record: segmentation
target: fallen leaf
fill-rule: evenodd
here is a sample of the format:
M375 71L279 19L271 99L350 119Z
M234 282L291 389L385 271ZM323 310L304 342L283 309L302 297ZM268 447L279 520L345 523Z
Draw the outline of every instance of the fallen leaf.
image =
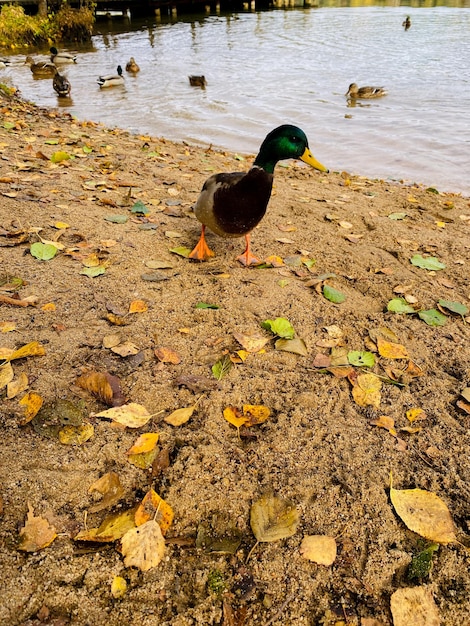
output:
M129 313L140 313L145 312L149 309L147 303L142 300L135 300L130 303L129 309Z
M8 361L0 366L0 390L7 386L14 378L14 372L11 363Z
M126 341L116 346L111 348L111 351L115 353L124 358L130 356L134 356L140 352L140 348L130 341Z
M90 512L97 512L110 507L117 503L124 496L124 490L122 486L118 475L114 472L108 472L102 476L89 487L88 493L93 493L95 490L103 496L101 501L95 505L91 506L89 509Z
M41 242L36 242L31 245L30 250L31 255L37 259L45 261L53 259L56 255L58 251L58 247L54 245L50 244L45 244Z
M19 402L20 405L25 406L25 412L22 420L21 421L21 425L24 425L31 421L37 414L41 408L43 404L43 398L37 393L33 391L29 391Z
M229 356L227 354L223 357L212 366L211 370L215 378L220 381L232 368L233 364Z
M419 318L423 320L427 324L430 326L443 326L447 324L447 317L440 312L435 309L428 310L420 310L418 313Z
M295 335L294 329L291 323L285 318L278 317L274 320L266 320L260 324L265 329L271 331L275 335L284 339L293 339Z
M423 420L427 418L427 416L425 412L420 408L413 408L406 411L406 418L412 423L417 420Z
M308 535L304 537L300 546L300 554L305 558L318 564L328 566L332 565L336 558L337 552L337 547L335 539L332 537L324 535Z
M16 330L17 326L15 322L7 321L3 321L1 322L0 323L0 332L4 333L9 332Z
M359 374L352 389L352 394L355 401L359 406L366 406L371 405L379 408L381 397L380 389L381 391L382 384L381 380L373 374Z
M419 489L396 490L391 486L390 493L391 501L398 515L409 529L431 541L445 544L457 541L454 524L446 504L435 493Z
M252 504L250 511L250 524L253 532L258 542L270 542L289 537L295 534L299 521L299 513L293 504L277 496L266 494Z
M147 493L138 507L135 514L135 522L137 527L152 519L156 520L161 528L162 534L165 534L170 527L174 517L174 513L172 507L164 500L151 488Z
M110 542L118 540L129 530L135 527L135 515L136 507L120 513L114 513L106 517L98 528L87 529L79 532L74 538L75 541Z
M86 422L77 426L72 425L66 426L59 431L58 435L60 443L67 445L81 445L90 439L94 434L94 426L90 423Z
M278 339L275 343L275 348L276 350L289 352L297 354L301 356L308 356L308 351L304 340L298 337L294 337L293 339L286 339L282 338Z
M29 552L35 552L51 544L57 536L55 529L47 520L38 516L34 516L33 507L28 502L28 512L26 521L24 526L20 532L20 542L18 546L18 550Z
M234 426L238 429L245 424L248 418L236 407L230 406L224 409L223 413L224 419Z
M251 335L242 333L234 333L233 335L235 339L247 352L254 353L259 352L269 342L269 338L256 334Z
M442 622L430 589L423 587L412 587L410 588L399 588L391 595L390 602L390 606L393 619L393 626L440 626Z
M155 355L160 362L164 363L179 364L181 360L180 356L173 350L169 348L163 347L159 347L155 349Z
M130 530L121 538L121 551L124 556L124 563L126 567L136 567L145 572L157 566L163 558L165 543L159 524L153 520L149 520L148 522Z
M40 356L45 355L45 350L43 346L38 342L34 341L25 345L18 349L13 351L10 355L8 359L10 361L31 356Z
M114 576L111 585L111 595L116 599L120 599L126 594L127 590L127 582L123 577L119 576Z
M431 271L436 271L441 270L446 268L446 265L438 260L436 257L423 257L421 254L417 254L411 257L410 261L414 266Z
M408 359L409 357L407 350L403 345L386 341L380 337L378 337L377 342L378 351L381 356L385 358L392 359Z
M243 425L248 427L262 423L269 419L271 411L268 407L261 405L243 405L243 415L246 419Z
M130 403L121 406L115 407L93 415L96 417L101 417L113 420L115 422L131 428L139 428L148 423L152 416L143 405L135 403Z
M159 433L144 433L140 435L133 445L128 451L127 454L130 455L140 454L154 450L158 441L159 437Z
M343 293L327 284L323 284L322 291L324 297L331 302L339 304L345 301L347 297Z
M122 406L126 401L121 389L120 379L106 372L90 372L79 377L76 382L78 386L88 391L107 405L113 407Z
M382 415L376 419L372 420L370 423L375 426L383 428L389 431L389 433L396 437L397 433L394 424L394 419L386 415Z
M7 384L7 398L12 399L20 393L26 390L29 384L28 377L25 372L21 372L18 378L14 379ZM0 383L0 389L1 387L1 381Z

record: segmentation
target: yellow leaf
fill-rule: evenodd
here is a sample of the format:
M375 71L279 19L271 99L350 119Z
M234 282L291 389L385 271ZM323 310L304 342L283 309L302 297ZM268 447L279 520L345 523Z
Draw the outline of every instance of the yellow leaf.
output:
M132 356L137 354L140 352L140 348L130 341L125 342L111 348L112 351L122 357Z
M114 407L96 414L95 417L101 417L113 420L115 422L131 428L139 428L148 423L152 416L151 415L144 406L136 403L130 403L118 407Z
M148 307L146 303L142 300L135 300L130 303L129 309L129 313L140 313L144 312L148 310Z
M98 528L93 528L81 531L74 537L74 541L112 542L118 540L129 530L135 527L135 507L118 514L114 513L106 517Z
M62 428L58 434L60 443L67 445L81 445L90 439L94 434L94 426L90 423L86 422L79 425L69 425Z
M171 414L164 418L165 422L173 426L179 426L187 422L191 417L195 409L196 404L188 407L175 410Z
M45 354L45 350L43 346L38 342L34 341L25 345L18 349L13 351L9 358L10 361L31 356L41 356Z
M254 534L258 542L269 542L274 541L292 536L296 531L299 520L299 514L296 508L289 502L279 497L267 494L252 504L250 512L250 524Z
M446 504L434 493L419 489L397 490L391 487L390 492L391 501L398 515L409 529L431 541L444 544L457 541L454 524Z
M335 539L332 537L324 535L313 535L311 536L304 536L304 537L300 546L300 552L303 557L318 564L328 566L332 565L336 558L337 552L337 547Z
M66 229L70 227L70 225L64 222L62 222L58 221L54 223L54 228L59 229Z
M392 595L390 599L390 605L394 626L438 626L442 623L439 612L429 588L423 587L415 587L411 588L401 588L396 590Z
M4 333L9 332L16 330L16 323L14 322L7 321L3 321L1 322L0 323L0 332Z
M99 258L97 253L92 253L89 255L84 259L83 258L82 264L86 267L95 267L99 266L101 262Z
M224 409L223 414L224 418L231 424L233 425L238 429L247 422L248 418L240 413L239 409L233 406L229 406Z
M406 411L406 416L408 420L412 423L417 420L423 420L427 418L427 416L425 412L420 408L413 408Z
M392 359L408 359L409 357L407 350L403 345L386 341L379 336L377 340L377 345L379 354L385 358Z
M12 366L10 362L7 362L0 366L0 389L2 389L8 385L14 379L14 374Z
M27 389L29 383L27 375L23 371L17 379L12 380L11 382L7 384L7 398L9 399L13 398L26 389Z
M122 598L126 594L127 590L127 582L123 577L119 576L115 576L112 581L111 586L111 593L113 597L117 599Z
M36 416L43 404L43 398L37 393L33 391L29 391L19 402L19 404L25 406L25 412L24 417L20 424L24 425L29 422Z
M415 196L409 195L407 199L408 199L408 202L414 203L418 203L419 201L414 197Z
M54 303L50 302L45 304L41 307L41 310L46 311L54 311L56 310L56 306Z
M352 394L355 401L359 406L366 406L371 405L378 408L380 404L381 396L380 392L382 384L379 378L373 374L359 374L352 389Z
M376 419L371 421L371 425L377 426L385 429L389 431L389 433L396 437L397 432L394 426L394 422L393 418L385 415L381 415L380 417Z
M114 472L108 472L102 476L91 485L88 490L89 494L98 491L103 497L101 501L95 505L89 508L90 512L97 512L114 505L124 496L124 490L120 482L119 476Z
M32 505L28 504L28 512L26 521L24 526L20 532L20 542L17 549L28 552L35 552L51 544L57 536L54 527L52 527L46 519L34 516Z
M436 226L440 228L445 228L446 224L446 222L440 221L436 221Z
M247 427L263 423L269 418L270 414L270 410L268 407L261 405L243 405L243 413L247 421L244 423Z
M152 489L150 489L145 496L136 511L135 516L135 523L137 527L154 518L158 522L162 532L164 535L171 525L174 517L174 512L170 505L164 500Z
M265 259L265 263L269 264L276 268L283 267L284 263L283 259L280 256L272 255L270 256L269 256ZM297 230L294 227L293 230Z
M241 350L236 351L236 353L242 362L245 362L247 359L249 355L249 352L243 349Z
M127 454L131 455L139 454L151 451L155 448L159 438L159 433L143 433L135 442L132 447L128 450Z
M164 556L164 549L165 545L164 540L159 524L155 520L150 520L144 524L130 530L122 537L121 544L121 550L124 557L124 563L126 567L136 567L144 572L158 565Z
M240 333L234 333L234 337L247 352L255 353L260 351L269 341L269 338L264 337L257 334L251 335Z

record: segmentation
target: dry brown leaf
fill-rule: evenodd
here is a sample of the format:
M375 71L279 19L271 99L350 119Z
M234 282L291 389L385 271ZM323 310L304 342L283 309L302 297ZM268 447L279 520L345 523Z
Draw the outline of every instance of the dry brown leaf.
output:
M419 489L396 490L391 486L390 493L391 501L398 515L409 529L431 541L445 544L457 541L454 524L446 504L435 493Z
M164 552L165 542L159 524L153 520L149 521L137 527L130 530L122 537L121 544L121 550L124 557L124 563L126 567L136 567L144 572L158 565L164 556Z
M393 626L441 626L441 620L438 609L433 598L431 591L425 587L415 587L411 588L401 588L396 590L392 595L390 599L390 604L393 620Z
M120 482L119 476L114 472L108 472L101 477L90 486L88 490L89 493L96 491L103 496L102 500L89 508L89 512L96 512L112 506L118 502L124 496L124 490Z
M126 341L119 345L111 348L112 352L113 352L124 358L129 356L133 356L139 353L140 349L134 343L130 341Z
M35 552L51 544L57 536L56 532L53 526L51 526L47 520L38 516L34 516L33 507L28 502L28 512L26 521L24 526L20 532L20 542L17 549L28 552Z
M254 353L259 352L270 340L270 338L267 338L258 334L251 335L242 333L234 333L234 337L247 352Z
M308 535L304 537L300 546L300 552L303 557L318 564L328 566L332 565L336 558L337 552L337 547L335 539L332 537L324 535Z
M26 390L29 384L28 377L25 372L21 372L18 378L14 379L9 383L7 385L7 398L12 399L20 393Z
M89 392L109 406L115 407L124 405L126 399L122 393L120 379L106 372L91 372L78 377L76 384Z

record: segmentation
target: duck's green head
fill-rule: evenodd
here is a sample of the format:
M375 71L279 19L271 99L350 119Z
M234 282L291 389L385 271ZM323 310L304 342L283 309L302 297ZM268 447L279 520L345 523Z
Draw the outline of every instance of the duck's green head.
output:
M268 134L262 144L259 152L255 160L254 165L262 168L269 173L273 173L276 163L281 160L288 159L299 159L307 163L316 169L323 172L328 172L328 169L315 159L310 151L308 144L308 140L304 132L298 127L291 125L281 125Z
M50 46L50 50L51 54L56 55L58 54L58 51L56 47L52 46L51 48Z

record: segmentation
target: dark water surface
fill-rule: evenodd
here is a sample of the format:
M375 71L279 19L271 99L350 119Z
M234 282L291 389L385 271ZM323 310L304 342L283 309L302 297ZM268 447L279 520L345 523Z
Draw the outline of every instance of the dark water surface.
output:
M25 97L43 106L63 106L80 119L89 119L135 131L203 145L212 145L245 154L256 152L267 131L282 123L294 123L306 130L314 155L332 170L342 170L371 177L403 179L470 195L470 9L446 7L416 8L408 7L364 6L279 10L222 15L185 16L160 22L119 20L98 22L92 44L77 50L79 63L65 70L72 84L72 99L60 102L52 88L52 81L33 79L29 67L22 65L25 56L13 56L14 65L0 71L0 82L7 77L18 86ZM124 65L133 55L142 69L136 77L127 75L124 87L100 91L95 79L102 73L114 73L118 64ZM344 93L352 81L362 85L384 85L390 93L380 100L364 101L354 107L348 106ZM207 81L206 90L190 87L187 74L205 74ZM412 26L406 33L401 24L406 15L411 16Z

